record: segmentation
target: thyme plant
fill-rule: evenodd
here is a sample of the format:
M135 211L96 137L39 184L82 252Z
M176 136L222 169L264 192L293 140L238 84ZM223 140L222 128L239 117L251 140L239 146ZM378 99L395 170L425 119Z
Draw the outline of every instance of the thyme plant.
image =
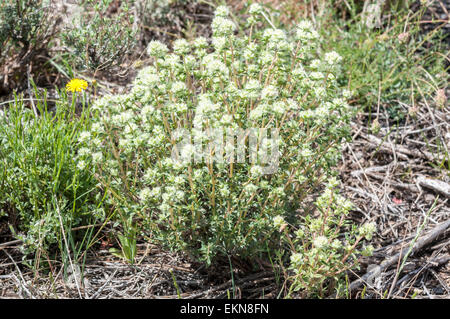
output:
M91 129L81 134L78 160L90 168L108 195L107 202L125 222L126 227L137 228L152 240L178 251L183 251L209 264L221 256L253 257L284 246L284 239L291 242L293 274L312 272L312 258L303 264L299 255L320 247L333 247L333 252L325 252L332 262L342 254L356 253L358 229L350 227L345 238L340 235L340 229L351 206L343 199L330 199L329 181L336 181L334 167L339 159L342 142L349 137L349 120L353 111L346 101L350 94L340 88L336 80L342 58L335 52L321 52L321 39L310 21L301 21L294 30L288 32L273 27L263 28L267 17L260 4L250 6L249 30L238 34L236 25L229 17L228 7L217 7L212 25L213 35L211 41L201 37L189 42L183 39L174 40L172 52L164 43L154 41L149 44L148 53L153 59L152 64L140 71L129 94L106 96L96 101L91 109L93 120ZM291 225L287 229L298 229L296 242L292 244L292 235L278 231L284 223ZM315 210L305 203L322 192ZM315 226L300 237L298 232L311 224ZM299 288L305 280L295 279ZM323 213L313 215L317 210Z

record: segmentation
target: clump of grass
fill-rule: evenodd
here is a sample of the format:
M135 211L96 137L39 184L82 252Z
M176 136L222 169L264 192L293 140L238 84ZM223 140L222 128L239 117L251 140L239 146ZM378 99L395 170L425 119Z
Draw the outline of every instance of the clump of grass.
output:
M57 102L55 111L48 111L46 96L39 96L36 89L36 97L32 103L33 108L28 108L22 98L18 97L0 116L0 214L7 215L12 231L16 238L24 240L23 251L27 253L40 251L47 254L54 243L64 246L63 233L71 235L73 227L92 224L104 218L104 212L101 208L101 198L95 187L96 182L81 162L74 160L79 154L76 145L80 132L85 130L89 125L90 120L85 109L79 115L75 110L76 98L69 101L65 92L59 92L62 98Z
M357 93L356 97L361 105L369 112L379 112L381 106L386 107L391 119L396 122L406 117L406 112L399 106L400 102L413 106L423 97L432 98L440 88L445 88L449 80L445 62L448 48L442 39L442 35L438 29L425 35L420 28L420 18L424 11L412 12L401 10L380 29L370 29L361 22L361 15L346 21L341 21L340 28L330 28L329 43L342 55L348 59L341 80L347 82L349 89Z

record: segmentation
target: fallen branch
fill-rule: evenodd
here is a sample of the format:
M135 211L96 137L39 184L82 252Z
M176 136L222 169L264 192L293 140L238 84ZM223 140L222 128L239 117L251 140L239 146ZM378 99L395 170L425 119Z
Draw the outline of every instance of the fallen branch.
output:
M399 260L404 258L408 251L409 250L405 249L400 252L389 258L384 260L381 264L376 266L360 278L350 284L350 291L358 288L364 283L369 281L370 282L377 277L384 271ZM439 236L445 232L450 226L450 219L433 228L427 235L421 236L411 250L410 257L416 253L422 249L422 248L431 243Z
M444 157L440 155L436 155L426 151L412 150L402 145L396 144L392 144L385 142L381 139L373 135L368 134L361 136L368 141L372 145L391 153L394 151L404 155L408 155L412 157L425 159L431 161L436 161L434 160L442 161Z
M417 179L417 183L421 186L435 191L447 197L450 197L450 186L449 184L442 181L427 178L423 176L419 176Z

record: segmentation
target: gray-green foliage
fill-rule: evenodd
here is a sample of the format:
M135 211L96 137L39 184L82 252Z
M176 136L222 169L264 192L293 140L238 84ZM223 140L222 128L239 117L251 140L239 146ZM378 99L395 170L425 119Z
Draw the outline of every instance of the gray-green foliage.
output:
M190 0L175 0L177 1L169 0L143 0L139 1L135 1L146 11L142 14L145 18L144 22L148 22L159 21L162 23L169 23L170 21L171 6L175 4L187 4Z
M42 65L43 58L48 52L48 48L49 42L53 40L59 20L51 16L51 11L45 0L8 0L0 2L0 70L0 92L9 90L12 87L16 87L22 85L30 63L36 67ZM39 69L37 73L43 71Z
M21 45L28 46L37 40L37 36L45 26L43 24L45 23L44 19L45 11L42 4L42 0L29 0L13 1L9 0L0 4L0 44L5 45L7 40L11 42L12 45L17 46ZM3 49L1 53L6 53Z
M133 218L153 240L176 250L182 250L210 263L218 256L230 255L245 257L258 255L269 247L278 247L280 235L273 222L282 218L298 226L301 221L297 213L306 197L320 190L328 178L335 174L333 167L339 158L341 142L348 136L348 123L352 112L343 95L348 98L348 93L337 85L336 76L340 69L341 57L334 52L321 52L320 38L310 22L303 20L293 32L270 28L260 29L256 25L262 14L261 7L252 7L253 20L249 36L234 36L235 25L228 17L228 8L218 7L212 24L213 32L212 43L203 38L197 38L191 43L182 39L174 41L174 53L160 42L151 42L147 51L154 59L154 63L140 72L130 93L125 95L107 96L94 103L93 110L94 121L91 131L83 133L80 143L87 148L81 161L91 164L93 171L110 194L109 201L122 215ZM209 129L233 130L254 128L279 129L279 137L260 137L259 150L267 149L274 144L279 144L280 161L278 171L262 175L264 165L260 162L251 162L249 157L242 163L221 163L205 161L200 163L175 161L171 158L173 145L181 140L173 133L180 128L187 130L207 145L212 139L207 133ZM187 145L181 151L182 156L192 156L196 151ZM336 233L337 225L330 225Z
M141 18L143 24L148 27L153 28L161 27L166 26L173 26L174 21L178 22L184 17L182 16L186 14L185 9L186 6L192 5L202 1L194 0L134 0L135 4L139 11Z
M73 17L71 23L66 26L61 35L63 42L71 51L68 59L73 62L77 68L83 70L87 69L92 71L107 70L116 65L120 64L136 43L137 27L133 25L135 17L133 11L131 11L126 2L122 2L120 7L116 13L108 13L108 9L111 7L113 0L93 1L89 0L83 2L81 6L81 13Z
M372 223L359 228L346 220L352 205L338 193L335 166L340 156L340 146L349 136L349 122L354 110L346 103L352 94L341 87L343 58L331 48L323 50L325 43L310 21L300 21L291 32L271 27L261 28L267 20L267 12L256 4L249 7L246 35L236 35L236 27L226 7L218 7L212 25L213 39L175 40L172 52L162 43L153 40L147 48L152 59L152 65L141 70L129 94L105 96L93 104L89 120L84 111L79 118L64 95L57 104L56 113L47 112L44 101L37 101L38 117L19 100L0 117L0 214L18 218L18 231L29 249L46 248L53 243L62 243L61 228L68 232L74 226L104 218L105 210L123 226L118 237L123 252L114 252L132 263L136 255L136 241L143 235L166 247L185 252L209 264L219 256L252 257L268 252L285 258L291 291L306 291L310 296L338 286L345 270L356 267L359 254L370 254L374 248L362 245L363 240L370 240L375 229ZM129 18L119 15L119 23L113 24L103 14L111 1L107 0L93 5L95 18L92 25L72 25L64 37L77 53L74 57L85 67L96 69L118 62L134 39ZM212 140L208 130L236 131L254 128L278 129L279 137L258 135L258 151L265 152L277 144L280 157L276 171L264 174L265 162L250 159L248 137L245 143L245 162L213 162L209 156L220 152L216 149L204 149ZM205 153L202 162L174 160L172 151L175 144L180 146L180 157L190 157L200 154L192 146L178 144L184 136L175 134L180 128L199 139ZM122 31L124 36L121 40L113 34ZM90 48L96 52L98 58L92 58ZM115 44L122 48L116 52Z
M303 216L301 225L293 231L292 241L295 250L290 257L290 269L292 270L290 291L301 291L309 296L323 296L331 293L332 289L340 289L347 270L358 268L360 255L369 256L373 253L373 246L361 243L365 240L371 240L376 228L374 223L368 223L358 227L346 219L352 207L351 203L339 194L338 181L334 178L330 178L322 194L316 199L315 204L318 210L313 214Z

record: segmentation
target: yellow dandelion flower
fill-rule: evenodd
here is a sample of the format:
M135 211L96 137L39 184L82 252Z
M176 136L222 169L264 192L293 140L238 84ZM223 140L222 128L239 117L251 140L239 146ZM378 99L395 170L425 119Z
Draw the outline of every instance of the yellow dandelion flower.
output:
M72 92L81 92L87 88L88 84L85 80L74 78L76 79L72 79L66 86L66 90Z

